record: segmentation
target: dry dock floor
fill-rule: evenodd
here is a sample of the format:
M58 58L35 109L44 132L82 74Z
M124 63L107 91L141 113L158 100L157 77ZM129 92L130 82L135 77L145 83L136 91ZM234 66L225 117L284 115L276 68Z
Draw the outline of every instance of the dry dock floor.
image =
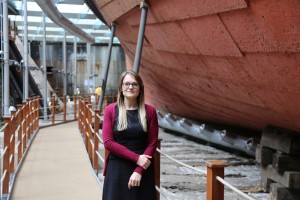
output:
M68 200L100 200L102 195L102 189L96 177L93 172L81 137L78 128L77 122L73 122L40 129L35 138L18 173L12 194L10 199L15 200Z

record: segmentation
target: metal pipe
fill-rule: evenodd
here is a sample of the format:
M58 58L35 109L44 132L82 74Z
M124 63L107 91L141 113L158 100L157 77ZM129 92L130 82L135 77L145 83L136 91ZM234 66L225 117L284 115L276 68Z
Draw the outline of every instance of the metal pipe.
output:
M2 77L1 82L2 87L1 100L1 106L2 114L4 114L4 63L1 63L2 70L1 71L1 79ZM3 2L1 2L1 12L0 16L2 24L3 24L3 6ZM1 51L4 52L3 38L3 34L0 34L1 40ZM4 33L3 25L1 27L0 25L1 33ZM1 54L1 59L4 59L3 54Z
M25 68L24 75L25 80L23 80L24 84L24 89L23 93L24 93L23 97L23 101L27 101L25 100L28 99L29 95L29 90L28 83L29 78L28 63L28 25L27 8L27 0L23 0L23 18L24 22L23 26L24 34L24 38L23 45L24 43L23 50L24 54L23 55L24 64Z
M44 12L43 17L43 68L42 68L44 75L44 106L44 121L47 121L47 74L46 57L46 16Z
M76 95L77 87L77 38L78 37L74 36L74 44L73 42L74 47L73 45L74 51L73 49L74 53L73 53L74 55L74 65L73 63L74 69L74 95Z
M9 66L9 38L8 15L8 4L7 0L4 0L3 3L3 36L4 54L4 97L4 116L6 116L10 115L9 108L9 97L10 93L9 88L10 85L9 80L9 75L10 71Z
M91 44L89 43L86 44L87 56L87 80L88 80L87 85L87 89L88 93L92 92L90 91L91 85L90 77L91 73Z
M98 109L101 109L104 99L104 97L106 89L107 76L108 76L109 67L111 56L113 41L115 33L115 23L112 23L111 30L111 35L108 50L108 54L106 62L104 66L104 68L102 72L102 83L100 84L102 88L99 104L98 102Z
M66 30L64 30L63 45L63 70L64 68L63 74L64 78L63 83L64 95L67 95L67 73L66 58L67 57L66 54L67 53L66 48Z
M144 36L145 28L147 17L148 7L147 3L143 2L141 2L140 6L142 9L140 24L138 38L136 49L136 51L134 63L134 68L133 70L138 73L139 69L140 62L142 51Z

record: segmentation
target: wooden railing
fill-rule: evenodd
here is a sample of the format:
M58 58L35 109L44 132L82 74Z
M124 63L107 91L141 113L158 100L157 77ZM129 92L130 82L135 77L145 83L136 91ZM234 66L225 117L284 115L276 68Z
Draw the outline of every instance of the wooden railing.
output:
M1 170L1 199L5 199L9 196L10 192L10 185L12 185L17 168L19 167L23 157L34 135L39 128L39 97L33 97L28 99L21 104L17 105L18 111L11 111L11 116L4 116L4 125L0 130L4 132L3 145L3 150L1 153L1 162L3 163L3 167Z

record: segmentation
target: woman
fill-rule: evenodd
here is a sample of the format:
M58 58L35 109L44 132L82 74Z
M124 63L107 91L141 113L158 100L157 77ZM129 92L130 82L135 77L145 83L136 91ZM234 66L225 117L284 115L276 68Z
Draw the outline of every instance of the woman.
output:
M144 103L144 86L142 80L138 74L133 71L125 71L121 76L119 81L117 103L111 104L105 109L102 131L104 145L108 153L106 159L104 170L104 177L103 200L155 200L156 196L154 178L154 173L152 161L153 155L156 149L156 145L158 137L158 125L157 116L155 108Z

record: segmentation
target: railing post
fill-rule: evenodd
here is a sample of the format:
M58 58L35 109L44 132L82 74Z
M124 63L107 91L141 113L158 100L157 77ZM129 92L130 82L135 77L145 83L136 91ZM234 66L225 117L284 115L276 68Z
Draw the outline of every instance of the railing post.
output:
M30 105L29 103L29 107L30 119L29 117L30 123L30 137L31 139L31 135L33 134L33 124L34 126L33 121L34 116L33 116L34 102L33 104L34 100L34 97L33 97L29 99Z
M18 133L18 145L19 143L18 150L18 162L20 162L22 155L22 127L23 129L22 124L23 119L22 114L23 116L22 104L18 104L17 106L18 112L18 117L17 115L18 121L18 128L19 126Z
M11 127L10 129L11 133L10 140L11 138L10 143L10 153L11 161L9 171L10 173L8 174L14 173L15 163L14 164L15 158L15 129L16 115L16 111L11 111Z
M27 147L27 125L26 114L27 116L26 110L26 106L27 102L25 101L21 102L23 103L23 118L22 116L23 120L22 118L23 124L23 129L22 127L23 131L22 138L23 146L22 144L23 148L23 153Z
M37 116L36 121L37 119L36 123L36 127L38 130L39 126L39 116L40 102L40 96L37 96L36 107L37 107L36 112L36 118Z
M104 100L104 104L103 111L105 108L108 104L108 96L103 97L105 98Z
M36 129L36 97L37 96L33 97L31 101L32 101L32 107L31 105L32 111L32 132L33 134Z
M26 101L28 101L28 114L27 112L28 116L28 122L29 120L28 127L29 125L28 129L29 128L28 136L29 140L31 138L32 130L32 98L30 98Z
M208 161L206 162L207 168L207 183L206 200L224 200L224 185L217 180L216 177L218 176L222 178L224 178L224 168L229 165L221 161Z
M30 117L30 99L26 99L26 123L27 127L26 125L27 135L27 140L31 139L30 138L30 133L31 135L30 130L30 125L31 127L30 122L31 124Z
M87 107L88 101L84 101L83 106L83 117L82 115L83 124L84 128L83 126L83 132L85 144L86 149L88 149L87 146L88 148L87 144L88 146L87 142L88 144L87 133L88 128L87 125L87 119L86 121L88 114Z
M63 122L66 122L66 115L67 107L66 103L67 105L66 100L66 95L64 95L63 98L63 114L64 112L63 117Z
M159 189L160 187L160 153L156 151L155 150L153 162L154 164L154 170L155 180L155 184ZM162 139L158 139L156 148L160 149L161 147L161 143ZM160 192L156 191L156 199L159 200L160 198Z
M26 126L27 134L27 140L31 139L30 138L31 132L30 126L31 128L31 122L30 117L31 113L30 112L30 99L27 99L26 102L27 102L26 105L26 122L27 128Z
M75 94L73 98L74 106L74 120L76 120L77 116L76 117L77 111L77 99Z
M54 124L55 118L55 97L54 94L51 98L52 113L52 124Z
M7 124L7 126L4 130L4 150L7 146L7 150L5 153L3 157L3 172L7 171L3 181L2 192L3 195L8 195L9 189L9 177L10 179L9 167L10 147L9 142L10 144L10 127L11 129L10 121L10 117L8 116L4 116L4 124Z
M92 162L93 157L92 155L93 151L92 150L92 146L90 142L92 138L92 131L90 127L90 126L92 123L92 104L88 104L87 107L88 111L87 112L88 114L87 119L88 117L87 131L88 129L87 134L88 134L87 141L88 139L87 144L87 148L89 157Z
M81 122L82 122L81 118L82 106L82 101L80 98L78 101L78 126L81 134L82 132L82 127Z
M93 168L96 174L97 174L98 170L98 156L96 152L98 151L99 142L99 138L97 136L99 130L100 124L100 120L98 116L100 116L100 111L101 110L97 109L95 111L94 129L94 144L93 161Z

